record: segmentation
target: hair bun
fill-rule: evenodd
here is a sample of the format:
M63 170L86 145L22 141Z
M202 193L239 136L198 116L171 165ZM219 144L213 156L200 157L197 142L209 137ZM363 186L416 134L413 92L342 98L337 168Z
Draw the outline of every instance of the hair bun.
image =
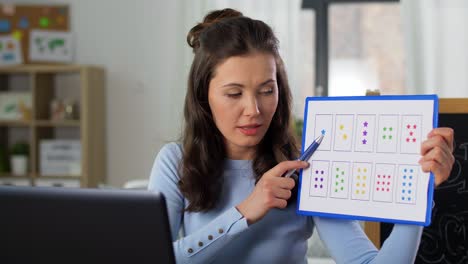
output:
M244 15L236 10L229 8L224 9L212 11L204 17L203 22L199 23L192 28L189 32L187 36L187 42L190 47L192 47L194 52L198 49L200 45L199 40L200 35L203 30L211 25L228 18L240 17Z

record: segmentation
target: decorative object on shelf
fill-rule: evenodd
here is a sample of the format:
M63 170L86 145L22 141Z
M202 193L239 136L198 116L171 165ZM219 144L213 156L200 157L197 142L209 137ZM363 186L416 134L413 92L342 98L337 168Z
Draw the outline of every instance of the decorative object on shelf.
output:
M20 42L11 35L7 36L4 36L0 37L0 66L13 65L22 64L23 60L21 49Z
M32 37L31 31L40 30L63 32L69 32L69 7L66 5L35 5L22 4L18 5L8 4L0 4L0 18L0 37L9 36L14 38L19 44L24 63L29 64L34 61L31 57L29 46L31 41L35 41ZM44 50L57 52L61 51L63 55L63 49L58 48L62 43L53 38L47 40L47 46ZM42 62L44 58L49 62L64 62L63 57L53 53L51 54L54 56L40 57ZM5 10L10 10L10 12L5 12ZM69 50L68 54L71 54L71 50ZM64 60L67 62L71 60ZM62 58L59 60L56 58Z
M75 120L79 119L78 105L76 101L74 100L69 99L64 101L64 106L65 110L64 119L67 120Z
M52 99L50 103L50 116L51 120L56 121L61 121L65 119L65 106L62 100L58 99Z
M51 101L50 106L50 116L51 120L55 121L72 120L78 120L79 118L78 108L78 104L76 100L70 99L64 99L64 100L55 98Z
M81 174L81 144L80 140L40 140L40 174L48 176L77 176Z
M0 92L0 120L31 120L31 93L4 92Z
M23 176L27 175L28 166L29 146L26 142L16 142L12 147L10 153L11 171L13 175L18 176Z
M73 58L72 35L70 32L61 32L38 30L32 30L30 38L29 50L30 60L36 62L72 62Z

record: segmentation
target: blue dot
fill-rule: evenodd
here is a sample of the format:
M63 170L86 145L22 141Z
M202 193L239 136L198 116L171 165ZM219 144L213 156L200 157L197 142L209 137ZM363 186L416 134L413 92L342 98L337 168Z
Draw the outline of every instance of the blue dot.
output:
M405 174L407 171L407 169L404 169Z
M402 190L402 193L405 193L405 190Z
M410 172L413 173L413 169L410 169Z
M409 196L408 198L409 202L411 199Z
M412 186L412 183L409 183L409 186Z
M403 179L406 179L406 175L405 176L404 174Z
M408 193L411 194L411 190L408 190Z
M401 184L404 186L406 186L406 183L404 182Z
M321 132L322 135L325 135L326 132L325 129L322 129Z
M410 176L409 175L409 179L412 179L414 177Z
M400 198L403 200L405 200L405 198L403 197Z

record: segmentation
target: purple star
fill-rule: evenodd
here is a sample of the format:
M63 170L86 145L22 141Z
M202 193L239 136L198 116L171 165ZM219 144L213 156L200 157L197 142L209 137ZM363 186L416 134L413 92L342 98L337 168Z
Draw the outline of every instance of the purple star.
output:
M367 142L366 138L365 140L364 138L362 141L362 145L363 143L365 145Z
M367 136L367 131L365 129L363 132L363 136Z
M368 122L366 121L363 123L364 127L367 127L368 126Z

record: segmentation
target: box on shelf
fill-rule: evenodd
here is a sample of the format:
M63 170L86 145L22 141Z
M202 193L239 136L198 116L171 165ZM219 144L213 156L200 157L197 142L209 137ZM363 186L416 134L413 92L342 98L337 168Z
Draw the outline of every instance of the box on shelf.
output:
M38 187L56 187L75 188L79 188L80 186L80 180L78 179L37 179L35 182L35 186Z
M40 174L47 176L79 176L81 173L81 144L80 140L41 140L40 145Z

